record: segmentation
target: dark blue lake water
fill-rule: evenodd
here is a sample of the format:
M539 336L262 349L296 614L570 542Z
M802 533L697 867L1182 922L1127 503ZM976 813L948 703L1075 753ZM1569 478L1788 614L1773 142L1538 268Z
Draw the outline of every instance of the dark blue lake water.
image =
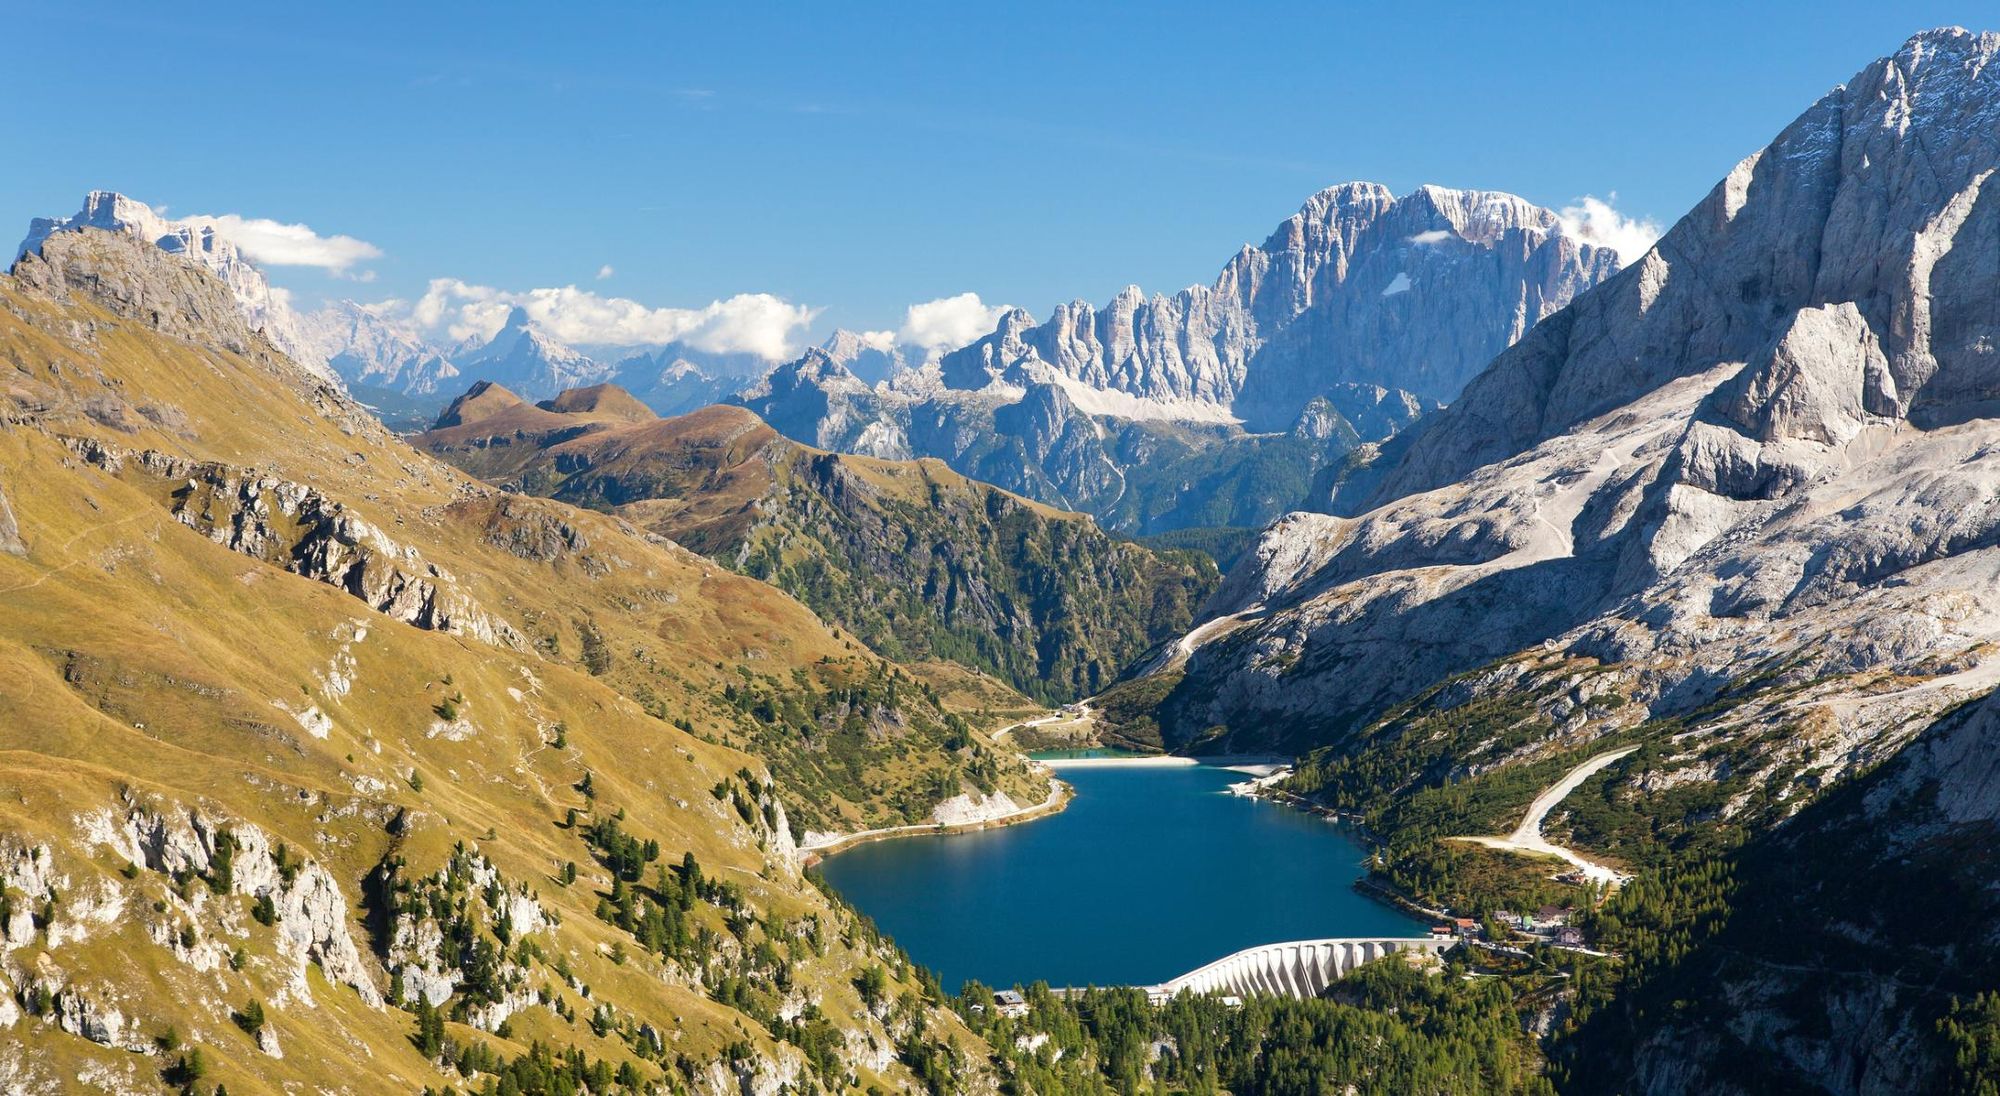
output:
M904 838L860 846L827 859L820 868L836 888L954 991L969 977L1000 988L1041 979L1055 985L1155 984L1247 946L1305 938L1421 935L1427 927L1351 889L1363 872L1364 849L1339 827L1305 813L1227 793L1226 787L1247 777L1212 767L1126 765L1062 769L1078 793L1065 812L1037 821L983 832Z

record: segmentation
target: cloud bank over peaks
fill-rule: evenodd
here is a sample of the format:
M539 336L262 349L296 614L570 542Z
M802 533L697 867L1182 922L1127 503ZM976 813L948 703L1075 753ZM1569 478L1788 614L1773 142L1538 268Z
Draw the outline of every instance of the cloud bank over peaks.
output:
M605 296L573 285L510 291L449 278L432 278L424 295L413 302L389 301L377 306L400 315L426 331L441 332L454 341L489 339L502 328L512 308L521 307L535 325L563 343L586 346L641 347L681 343L712 354L752 354L774 362L796 356L803 336L819 311L766 293L739 294L698 308L651 307L627 298Z
M235 245L246 258L259 265L313 267L360 281L373 281L372 271L349 272L358 264L382 257L382 250L371 243L346 235L323 236L303 223L285 223L270 219L248 218L233 213L217 215L197 214L178 219L185 224L212 229L220 237Z
M902 326L896 337L901 343L927 351L949 350L964 346L992 332L1000 319L1012 307L1005 305L987 306L975 292L966 292L909 306Z
M1620 266L1628 265L1643 256L1659 238L1663 230L1658 222L1646 217L1627 217L1612 207L1618 196L1613 191L1607 200L1586 194L1557 212L1563 232L1583 242L1612 249L1617 254Z

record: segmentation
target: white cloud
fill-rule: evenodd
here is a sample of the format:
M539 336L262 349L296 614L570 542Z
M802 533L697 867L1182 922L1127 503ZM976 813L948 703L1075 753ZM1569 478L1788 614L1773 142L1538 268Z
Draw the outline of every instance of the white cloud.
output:
M371 243L344 235L322 236L305 224L288 224L269 219L247 218L234 214L198 215L181 218L185 223L213 229L218 235L236 245L249 260L260 265L317 267L337 274L344 274L356 264L381 257L382 251ZM359 280L370 280L373 275L363 272Z
M1564 207L1558 214L1563 232L1583 242L1612 249L1617 254L1621 267L1637 260L1649 250L1662 234L1661 226L1648 217L1628 218L1612 207L1617 196L1614 191L1607 200L1587 195Z
M560 341L572 344L625 347L656 346L679 342L710 353L748 353L776 362L797 353L797 337L810 325L818 311L768 294L741 294L697 308L654 308L626 298L608 297L573 286L507 291L448 278L433 279L423 297L399 309L421 328L443 331L455 340L489 338L499 330L514 307L524 308L531 321Z
M615 274L615 270L613 266L609 264L603 264L598 270L596 274L596 279L602 281L610 278Z
M876 351L886 353L892 350L897 344L897 335L895 331L881 330L883 331L862 331L854 333L857 339L863 346Z
M967 292L911 306L906 311L905 321L897 337L901 342L928 350L953 349L966 345L992 332L999 319L1011 306L986 306L975 292Z
M1451 231L1443 229L1435 229L1415 234L1408 238L1408 242L1421 246L1429 246L1441 243L1455 235Z

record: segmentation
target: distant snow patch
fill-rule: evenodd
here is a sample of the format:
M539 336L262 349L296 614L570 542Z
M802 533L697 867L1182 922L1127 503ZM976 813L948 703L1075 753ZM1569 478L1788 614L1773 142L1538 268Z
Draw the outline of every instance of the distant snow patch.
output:
M1143 397L1120 390L1096 388L1084 382L1050 370L1048 376L1060 385L1077 408L1087 414L1140 421L1194 422L1236 425L1242 421L1226 404L1196 399Z
M1454 233L1444 229L1437 229L1419 233L1409 237L1408 242L1421 246L1432 246L1444 242L1453 237Z
M1399 272L1382 292L1382 296L1387 297L1407 292L1411 289L1411 281L1406 272Z

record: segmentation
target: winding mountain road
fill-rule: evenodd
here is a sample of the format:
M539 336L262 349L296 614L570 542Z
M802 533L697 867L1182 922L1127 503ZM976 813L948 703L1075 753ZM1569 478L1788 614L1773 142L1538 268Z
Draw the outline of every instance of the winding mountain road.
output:
M1610 751L1593 756L1576 767L1532 801L1520 825L1507 837L1477 836L1455 838L1484 846L1558 857L1578 868L1588 879L1613 884L1621 883L1626 877L1622 873L1591 861L1570 849L1549 843L1542 833L1542 826L1549 813L1564 799L1590 777L1636 751L1639 747L1633 746Z

